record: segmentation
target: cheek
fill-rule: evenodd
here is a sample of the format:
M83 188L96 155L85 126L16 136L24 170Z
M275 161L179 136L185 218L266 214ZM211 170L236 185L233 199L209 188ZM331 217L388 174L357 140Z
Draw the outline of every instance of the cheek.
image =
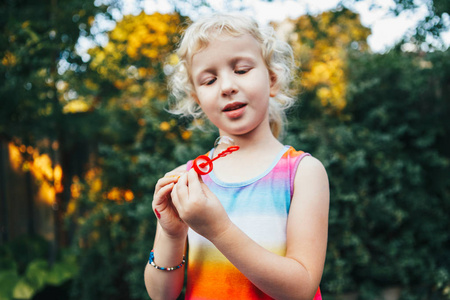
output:
M215 105L215 102L211 100L208 100L208 97L203 97L206 95L198 95L198 102L197 102L204 113L208 116L209 116L214 113L217 109L217 105Z
M264 72L260 72L260 73L247 83L247 84L255 94L264 95L269 95L270 93L271 82L270 81L269 74Z
M251 90L252 92L250 96L254 99L260 99L259 102L264 102L268 101L271 95L270 94L270 87L266 85L260 85L256 86Z
M197 102L202 108L205 107L209 107L214 106L216 97L216 92L214 89L210 88L198 88L197 91Z

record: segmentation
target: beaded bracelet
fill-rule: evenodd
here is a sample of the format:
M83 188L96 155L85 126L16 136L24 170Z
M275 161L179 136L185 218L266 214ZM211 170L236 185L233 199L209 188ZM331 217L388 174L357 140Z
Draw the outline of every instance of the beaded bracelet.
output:
M182 267L185 263L185 256L183 256L183 260L182 261L179 265L172 267L164 268L166 267L161 267L155 264L154 259L154 250L151 250L149 257L149 263L155 268L159 270L167 271L171 271L176 270Z

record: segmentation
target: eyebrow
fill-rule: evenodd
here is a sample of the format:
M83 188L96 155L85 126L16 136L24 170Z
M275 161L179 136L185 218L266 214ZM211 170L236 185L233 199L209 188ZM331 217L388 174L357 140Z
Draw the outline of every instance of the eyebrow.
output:
M257 61L253 58L249 56L239 56L232 59L231 60L229 64L229 65L234 66L240 62L242 61L252 63L250 64L255 64L256 62ZM199 73L199 75L203 73L214 73L214 69L216 68L210 67L206 67L206 68L201 70Z
M256 63L256 61L253 57L247 56L240 56L233 58L231 61L231 63L233 66L237 64L238 62L243 61L247 61L251 63Z
M251 64L255 64L256 62L256 60L251 56L244 56L240 55L233 58L231 60L229 64L234 67L235 66L242 61L247 62ZM201 70L193 79L194 80L198 82L203 74L206 73L214 74L215 72L214 73L215 68L210 67L206 67L206 68Z

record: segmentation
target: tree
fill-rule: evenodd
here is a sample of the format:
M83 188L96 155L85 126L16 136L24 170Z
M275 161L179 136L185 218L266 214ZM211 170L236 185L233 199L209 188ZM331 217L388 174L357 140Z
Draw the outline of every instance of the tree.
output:
M69 234L63 224L63 218L70 193L70 183L72 175L79 172L87 158L85 146L80 141L87 136L82 134L78 122L65 113L64 108L71 97L71 91L60 91L64 84L64 79L60 64L65 63L74 69L82 69L82 61L74 49L80 35L87 35L97 14L108 15L106 6L96 6L91 2L73 0L59 1L21 1L0 1L0 92L0 141L17 145L22 157L16 161L21 164L18 168L25 171L28 185L21 188L32 190L30 186L33 178L41 187L46 187L49 212L54 212L54 240L49 241L52 246L44 256L34 252L26 259L39 258L48 259L50 266L57 266L62 258L59 247L68 245ZM34 235L33 213L29 213L28 220L12 220L19 222L28 222L28 235ZM19 281L15 289L24 297L23 291L30 293L36 291ZM25 270L12 263L11 273L26 277ZM35 204L33 200L34 196L28 192L27 210L32 212ZM46 279L40 275L39 288L43 285ZM35 267L35 271L39 272L47 269ZM41 262L41 267L46 264Z
M443 43L441 36L443 32L450 30L450 20L447 19L450 12L450 5L449 1L443 0L432 0L423 2L429 12L419 23L414 34L410 39L404 42L413 42L425 49L438 49L443 50L447 47ZM411 0L394 0L396 7L392 10L397 15L403 11L408 10L414 11L423 3Z
M328 251L322 287L325 293L338 294L347 291L359 291L361 298L371 298L379 295L381 289L392 286L401 286L404 299L432 298L447 299L450 285L448 270L449 261L445 257L450 245L446 229L449 225L444 212L449 209L448 181L449 159L448 142L445 138L450 127L443 122L450 109L446 95L449 85L448 51L425 54L403 53L398 48L383 55L351 50L347 54L345 107L337 115L321 110L315 94L304 93L300 96L302 104L290 116L290 131L287 136L288 143L311 152L322 160L329 173L331 189L331 201Z
M55 190L56 195L54 204L55 212L55 234L58 244L66 244L66 238L63 232L62 216L68 197L70 173L76 172L72 163L77 147L76 135L72 135L72 139L67 139L67 130L75 130L69 116L64 113L64 108L70 97L70 91L62 92L61 88L64 82L60 67L63 61L75 69L82 68L82 61L75 51L75 46L80 34L87 34L94 20L94 16L100 13L107 15L105 6L95 7L94 3L74 0L60 2L56 0L50 1L3 1L0 5L0 27L1 33L0 60L0 75L3 80L0 87L0 137L4 140L18 144L30 149L39 149L40 152L49 153L55 170L57 166L62 167L62 188ZM25 163L33 163L33 156L29 151L24 153ZM55 185L54 179L46 179L51 186Z
M57 85L61 77L58 71L59 64L63 61L80 65L81 60L74 50L75 45L81 32L87 34L96 14L105 12L106 7L95 7L93 3L75 0L60 2L56 0L51 2L45 1L23 1L6 1L1 3L1 38L0 55L1 59L0 72L3 79L0 89L1 102L0 133L7 138L16 137L22 138L24 143L31 144L36 144L36 140L53 133L56 139L63 112L62 108L66 102L65 95L60 94Z
M318 100L316 104L326 108L329 113L338 113L346 106L347 68L347 60L348 54L351 49L362 51L368 51L368 46L366 40L371 31L361 25L358 15L346 9L325 12L316 16L306 15L294 20L284 21L292 27L288 33L289 43L293 46L295 58L299 62L300 66L298 74L301 96L305 93Z

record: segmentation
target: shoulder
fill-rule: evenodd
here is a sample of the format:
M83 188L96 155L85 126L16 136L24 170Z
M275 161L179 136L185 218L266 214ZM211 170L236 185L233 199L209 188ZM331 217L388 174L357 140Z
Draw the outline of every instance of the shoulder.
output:
M294 161L294 165L298 165L297 171L297 175L300 172L308 172L312 171L321 172L321 171L326 173L325 169L321 161L314 157L310 154L304 151L298 150L291 146L285 146L290 148L285 152L283 156L289 158Z
M298 166L297 174L301 173L302 172L313 172L326 173L326 172L325 168L320 160L310 155L305 155L301 160L299 163L299 168Z
M294 183L294 192L301 193L309 192L310 193L319 193L328 198L329 190L329 182L327 173L325 168L321 161L314 157L310 155L303 157L299 163L296 173Z
M308 153L303 151L297 150L291 146L285 153L283 156L289 158L297 170L295 171L296 175L303 173L303 174L308 173L322 173L326 174L326 170L321 161L314 157Z
M313 177L318 179L325 180L325 178L328 183L328 178L326 170L324 166L321 161L316 158L312 156L308 155L309 156L304 156L299 163L296 174L296 180L297 182L297 178L304 179Z

